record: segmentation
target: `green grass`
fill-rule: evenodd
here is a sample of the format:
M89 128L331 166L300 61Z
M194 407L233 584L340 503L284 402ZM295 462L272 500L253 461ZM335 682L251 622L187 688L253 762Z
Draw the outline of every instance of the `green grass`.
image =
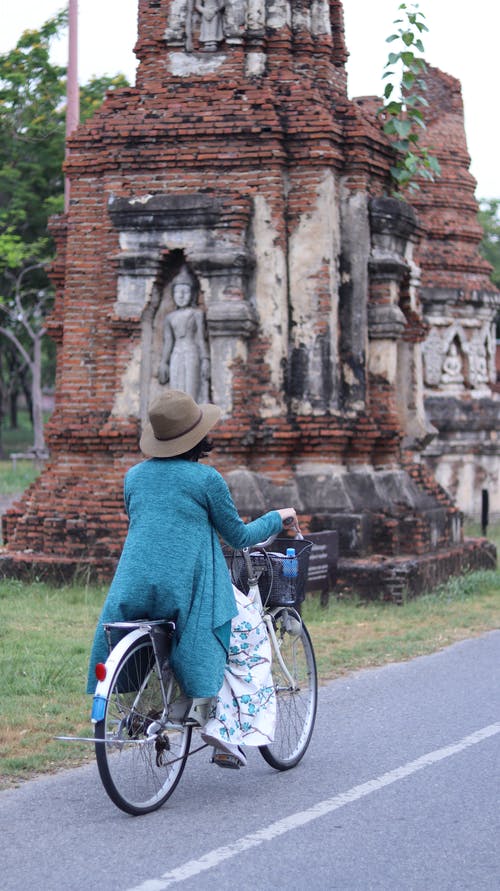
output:
M52 739L57 735L88 735L91 729L89 718L90 698L85 695L86 678L89 650L95 626L105 594L103 588L76 586L56 589L41 583L27 584L14 580L0 582L0 700L2 704L2 732L0 736L0 787L15 778L29 777L36 773L78 763L92 754L89 744L66 744Z
M453 578L434 592L407 601L399 607L389 603L331 599L328 609L322 610L316 600L306 601L303 615L313 636L319 673L323 680L336 677L354 670L409 659L436 651L459 640L465 639L500 626L500 571L473 572L462 577Z
M0 462L0 495L14 495L21 494L36 478L40 472L33 461L29 460L25 461L21 460L16 461L16 468L9 456L13 453L22 453L30 450L33 444L33 428L27 411L21 410L18 414L18 427L14 429L10 428L5 418L1 427L1 443L5 457ZM49 418L49 413L45 413L45 420Z
M34 462L29 460L21 460L17 461L15 470L11 460L2 460L0 463L0 495L17 495L21 493L36 479L40 472L35 466Z
M409 659L436 651L457 641L500 627L500 569L493 571L483 571L450 578L447 583L427 594L406 600L401 606L383 602L368 602L353 598L339 601L333 596L327 609L322 609L317 599L307 601L303 612L305 620L313 633L319 673L323 679L332 678L353 670ZM466 537L482 537L480 523L467 522L463 530ZM500 523L488 527L488 537L500 552Z
M1 442L5 455L9 455L14 452L21 452L26 451L32 447L33 443L33 429L29 414L26 410L21 409L18 413L17 421L19 425L15 428L11 428L6 418L4 418L1 428ZM44 412L44 421L46 422L50 416L50 413Z

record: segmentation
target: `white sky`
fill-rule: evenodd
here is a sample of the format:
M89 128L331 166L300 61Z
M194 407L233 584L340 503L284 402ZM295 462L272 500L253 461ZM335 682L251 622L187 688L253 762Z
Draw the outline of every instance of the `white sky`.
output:
M497 73L499 65L498 35L500 31L500 7L495 0L477 0L464 12L455 0L419 0L429 31L423 38L427 62L458 78L462 85L468 148L472 159L471 170L478 183L476 194L478 198L500 198L500 178L497 143L499 98L496 93L500 83ZM133 50L137 32L137 0L79 0L79 76L82 83L94 75L123 73L134 83L136 62ZM390 46L386 41L398 12L399 0L343 0L347 45L350 55L348 62L348 83L350 96L382 94L381 76ZM0 53L12 49L24 29L38 27L65 5L64 0L20 0L4 5L0 37ZM64 64L68 56L65 43L54 51L54 59Z

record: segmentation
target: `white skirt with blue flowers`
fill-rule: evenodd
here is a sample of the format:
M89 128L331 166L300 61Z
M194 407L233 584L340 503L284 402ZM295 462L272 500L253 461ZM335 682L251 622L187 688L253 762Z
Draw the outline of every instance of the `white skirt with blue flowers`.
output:
M238 745L259 746L268 744L273 741L276 721L276 700L271 673L271 648L266 628L259 612L250 599L234 587L238 614L232 621L228 661L222 687L214 701L207 724L203 728L203 732L218 739Z

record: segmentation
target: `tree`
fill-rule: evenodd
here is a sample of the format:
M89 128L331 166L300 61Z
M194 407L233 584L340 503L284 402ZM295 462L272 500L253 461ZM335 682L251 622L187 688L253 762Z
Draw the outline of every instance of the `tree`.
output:
M51 291L45 268L55 251L47 227L48 218L54 212L62 209L63 182L62 161L64 154L64 121L65 69L50 62L50 43L66 24L67 14L62 12L36 30L24 32L13 50L0 56L0 334L16 351L19 369L29 372L31 381L31 405L34 434L34 452L41 456L45 451L41 410L41 351L44 332L43 319L50 302Z
M107 92L129 85L126 78L123 74L119 73L115 75L105 75L93 78L86 84L80 87L80 120L83 122L92 116L101 106Z
M0 335L17 353L19 374L29 372L31 384L31 406L34 431L34 452L43 454L45 450L41 409L43 358L51 352L44 347L44 321L54 295L45 269L54 257L54 245L48 229L49 216L64 211L64 182L62 170L65 147L65 118L66 68L50 62L50 49L53 38L60 36L67 23L67 11L63 10L37 29L24 32L14 49L0 56ZM128 85L123 75L95 78L81 89L81 118L86 119L99 107L108 89ZM7 363L3 362L0 367L6 373Z
M34 435L33 452L38 460L46 457L43 427L42 400L42 343L45 332L43 321L45 317L45 306L48 301L49 295L47 291L39 289L34 293L24 284L25 280L34 279L34 273L44 270L39 263L32 266L25 266L13 280L13 298L6 304L0 306L8 324L0 325L0 333L12 343L23 361L31 376L31 397L32 419ZM29 348L24 347L23 341L28 338Z
M480 199L479 220L483 228L484 234L480 247L481 254L493 267L491 279L496 288L500 289L500 199ZM500 342L500 311L498 311L496 321L496 338Z
M427 147L420 144L420 135L427 127L422 109L429 105L424 95L427 88L422 76L426 70L425 60L417 54L425 52L421 36L428 29L424 22L425 17L416 3L410 6L402 2L398 8L404 16L395 20L398 29L387 38L388 44L398 42L389 55L384 71L384 77L387 81L384 91L384 104L379 110L384 132L390 137L397 154L396 160L389 170L397 193L406 190L413 192L419 190L418 179L434 180L440 173L440 164Z
M483 256L493 267L492 280L496 287L500 290L500 199L480 199L479 221L483 228L484 234L480 247L481 252Z
M48 21L38 30L24 32L13 50L0 56L0 232L15 235L17 250L22 242L29 247L29 253L43 256L48 247L47 216L61 205L53 205L54 197L61 194L63 185L61 159L64 155L64 121L65 69L49 62L51 40L65 27L67 16L65 10Z

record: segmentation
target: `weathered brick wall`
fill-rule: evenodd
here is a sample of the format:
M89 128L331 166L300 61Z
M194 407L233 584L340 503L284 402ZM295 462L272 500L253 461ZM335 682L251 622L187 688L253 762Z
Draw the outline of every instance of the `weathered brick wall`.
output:
M474 290L493 290L490 277L492 267L482 258L478 248L484 233L477 219L478 205L475 195L476 183L469 170L470 161L464 127L464 113L460 82L455 78L429 66L424 79L426 83L426 97L430 106L425 112L427 128L422 138L423 142L431 147L441 165L441 175L432 183L422 182L419 190L411 199L418 214L424 235L417 251L417 259L422 271L422 286L456 288L460 290L460 299L466 303Z

